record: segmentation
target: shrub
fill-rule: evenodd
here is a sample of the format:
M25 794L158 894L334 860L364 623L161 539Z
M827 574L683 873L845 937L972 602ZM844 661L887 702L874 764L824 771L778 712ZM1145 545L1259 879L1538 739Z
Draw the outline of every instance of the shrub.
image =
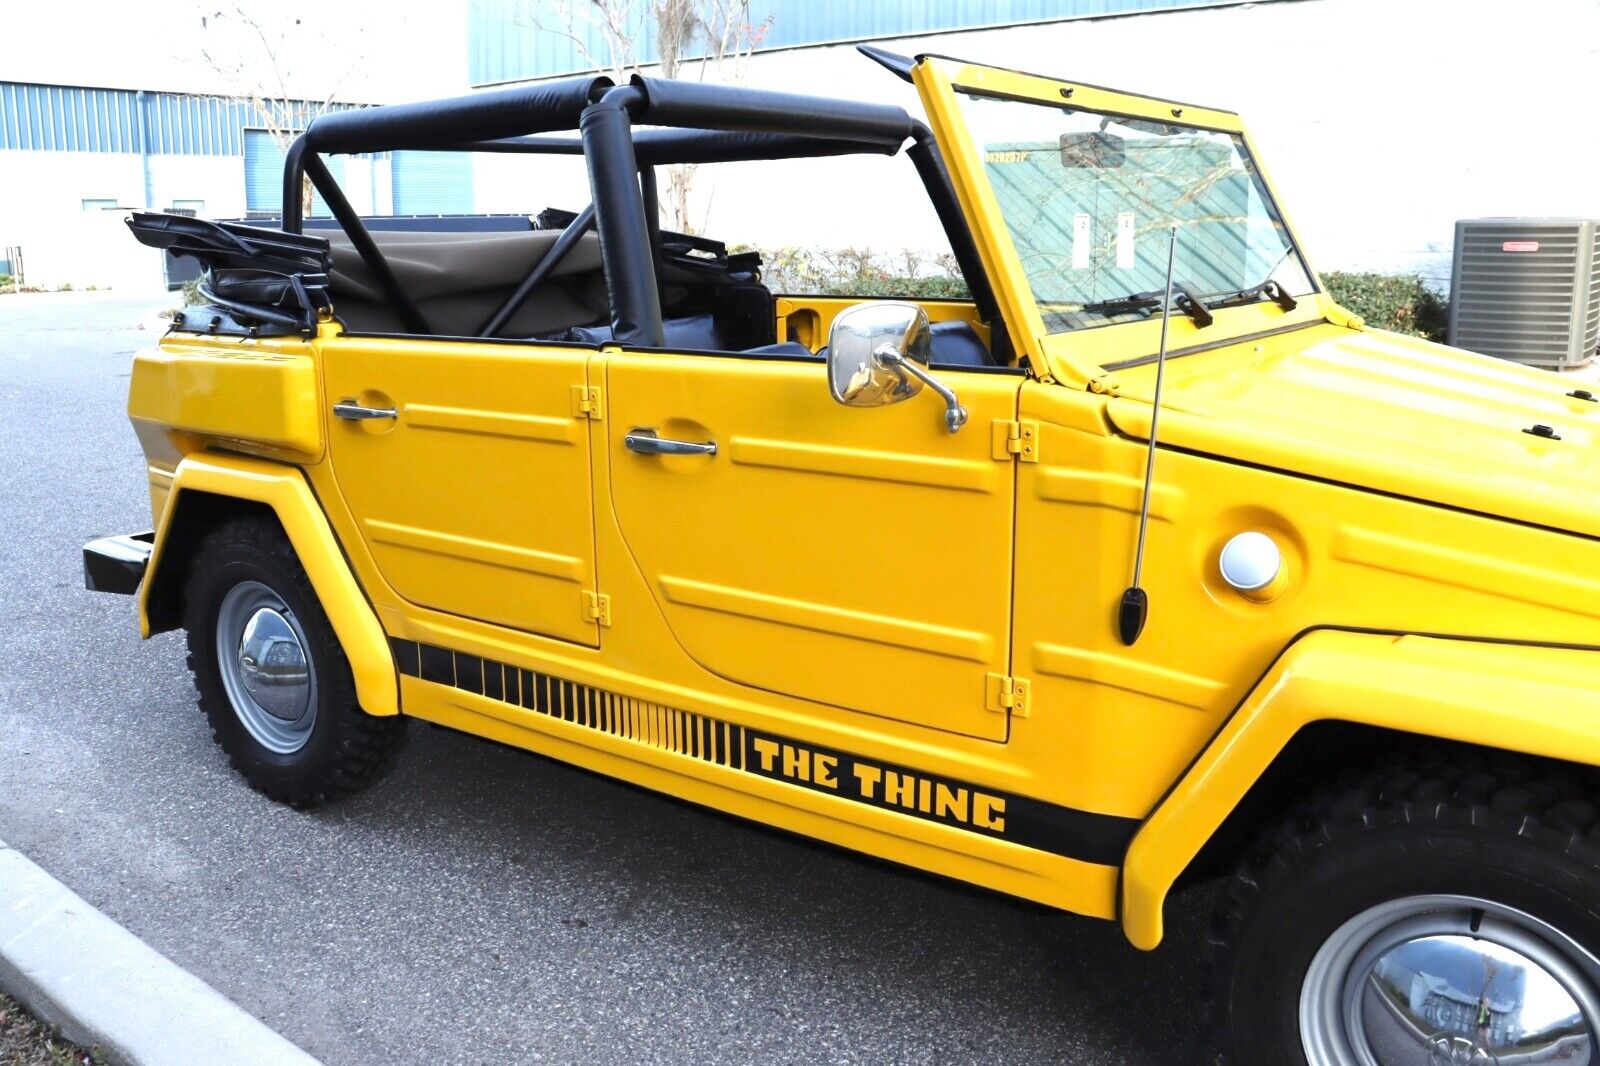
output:
M1429 289L1416 275L1393 275L1365 272L1332 272L1322 274L1322 279L1329 294L1337 303L1362 317L1369 326L1438 341L1444 341L1447 327L1448 302Z
M182 286L183 302L184 307L199 305L205 301L200 292L200 278L194 278L184 282Z
M761 250L764 282L773 292L800 295L898 296L913 299L970 298L970 293L951 255L928 257L911 250L880 252L867 248L824 249L787 247Z

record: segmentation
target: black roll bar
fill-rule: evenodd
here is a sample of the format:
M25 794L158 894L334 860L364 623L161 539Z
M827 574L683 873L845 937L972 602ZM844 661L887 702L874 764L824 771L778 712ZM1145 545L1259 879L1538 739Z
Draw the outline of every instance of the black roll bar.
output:
M913 145L907 151L921 178L974 300L981 319L996 329L1004 329L999 308L966 217L961 208L936 140L927 126L918 121L915 125Z
M604 77L584 77L436 101L333 112L319 116L286 153L283 187L283 231L302 232L301 182L308 176L411 332L430 333L424 316L401 287L390 266L318 155L412 149L585 155L593 199L587 212L599 234L604 269L611 296L613 337L621 343L658 348L664 342L659 297L660 243L655 165L857 154L896 154L908 138L914 140L909 152L945 231L981 319L1004 331L997 301L931 131L899 107L637 76L621 87ZM548 252L508 300L484 325L485 337L498 331L560 259ZM574 222L550 250L564 255L582 234ZM578 138L538 135L578 127ZM634 131L636 121L668 128Z
M354 210L316 152L306 150L301 157L304 171L350 239L355 249L372 272L409 332L427 335L431 330L425 318L403 288L358 215ZM300 203L299 187L296 182L294 204L298 215ZM288 223L288 202L285 206L285 230ZM299 218L293 232L299 232Z
M487 338L496 336L536 288L562 260L595 222L595 208L592 202L570 223L565 227L557 239L535 265L520 285L490 317L479 330L477 337Z
M672 127L705 127L719 130L755 133L801 133L813 137L877 142L896 150L913 133L913 120L902 107L669 79L644 78L635 74L631 83L645 93L646 102L640 117L651 124Z
M636 157L641 166L770 160L860 154L894 155L900 146L879 140L816 137L804 134L730 131L699 128L660 128L635 130L633 136ZM498 153L581 155L584 147L580 138L546 135L535 135L483 141L453 143L440 150ZM402 142L391 146L391 150L407 150L418 146Z
M579 121L594 204L600 207L596 214L604 270L611 300L613 339L620 344L658 348L665 344L660 303L631 134L632 110L641 107L645 98L636 84L609 89L600 100L585 109Z
M308 150L306 139L303 134L293 141L286 152L282 189L282 229L286 232L298 234L303 232L302 203L302 188L304 180L304 158Z
M534 85L519 86L438 100L329 112L316 117L305 134L313 151L333 153L386 152L401 144L421 149L444 148L466 141L489 140L537 132L574 129L584 108L614 84L608 77L587 76Z
M644 207L653 269L657 278L658 290L661 283L663 260L663 248L660 227L660 213L657 175L654 167L641 164L639 172L640 191Z

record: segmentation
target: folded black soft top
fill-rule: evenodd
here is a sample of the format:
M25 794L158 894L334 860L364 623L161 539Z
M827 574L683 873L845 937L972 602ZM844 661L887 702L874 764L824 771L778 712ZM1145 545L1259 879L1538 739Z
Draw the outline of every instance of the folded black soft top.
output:
M196 259L206 270L198 284L213 313L207 316L209 330L261 334L304 333L314 332L319 311L330 307L328 271L332 256L327 238L233 223L219 223L173 214L137 211L126 221L139 243ZM175 319L175 328L193 327L186 311ZM227 312L227 317L215 315L215 311Z
M327 274L330 262L329 241L323 237L233 223L221 223L167 213L137 211L126 221L137 240L148 246L167 250L176 255L193 257L207 268L249 268L288 274Z

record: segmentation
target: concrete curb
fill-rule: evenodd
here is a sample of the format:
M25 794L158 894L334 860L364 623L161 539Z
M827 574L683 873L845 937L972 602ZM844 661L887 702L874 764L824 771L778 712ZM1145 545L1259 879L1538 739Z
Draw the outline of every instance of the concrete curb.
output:
M0 840L0 986L45 1022L58 1025L66 1037L84 1046L98 1045L110 1063L134 1066L191 1066L198 1063L258 1064L265 1066L318 1066L316 1060L95 909L18 852Z

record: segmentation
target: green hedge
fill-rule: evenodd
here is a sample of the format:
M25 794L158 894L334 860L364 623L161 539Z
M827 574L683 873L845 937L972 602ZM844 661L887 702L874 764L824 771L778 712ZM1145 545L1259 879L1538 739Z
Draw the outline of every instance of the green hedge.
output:
M970 293L951 255L929 258L911 251L883 252L866 248L831 249L788 247L762 250L764 282L775 292L793 294L877 296L896 296L906 298L970 298ZM1328 292L1339 304L1362 317L1369 326L1443 342L1447 329L1447 302L1426 287L1418 276L1364 272L1332 272L1321 275Z
M950 298L967 300L971 295L951 255L928 257L910 250L882 252L866 248L831 249L786 247L761 250L764 282L772 291L784 294L890 296L914 299Z
M1330 272L1320 275L1327 291L1340 305L1362 317L1369 326L1443 342L1446 336L1448 308L1447 301L1433 292L1416 275L1392 275L1362 272Z

